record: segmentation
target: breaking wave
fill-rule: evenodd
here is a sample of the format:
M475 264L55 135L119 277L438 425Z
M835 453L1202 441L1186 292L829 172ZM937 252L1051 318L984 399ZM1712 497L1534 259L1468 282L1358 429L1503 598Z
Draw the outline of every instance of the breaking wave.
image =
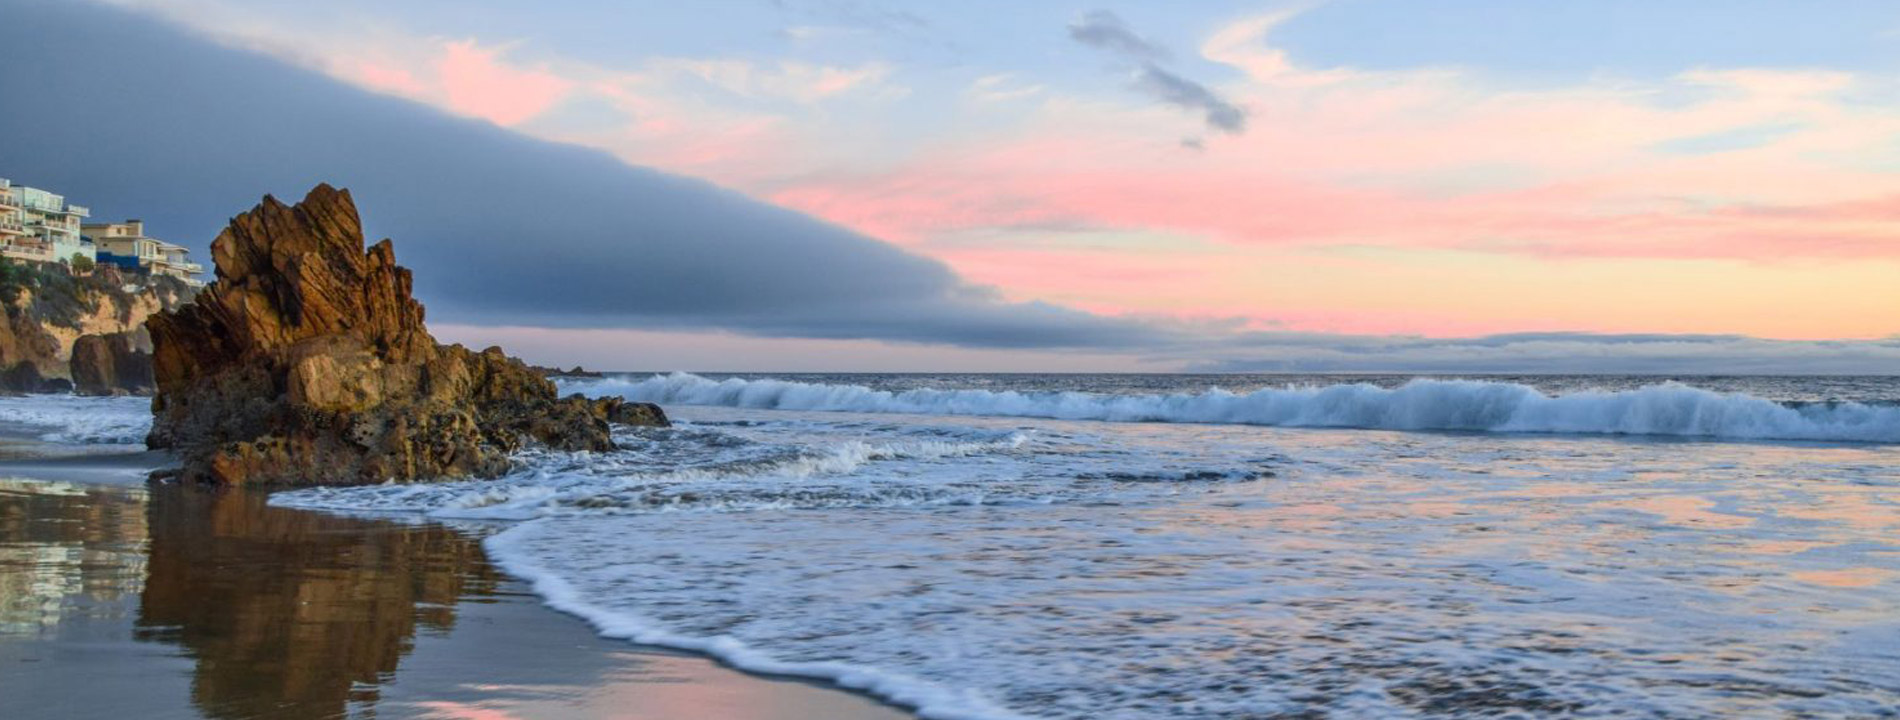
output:
M976 442L924 440L877 443L849 441L822 448L807 448L781 456L728 461L713 459L708 464L653 472L631 471L644 462L638 453L590 455L579 465L551 466L552 458L522 457L543 462L536 470L493 480L307 489L276 495L272 502L282 506L362 513L419 513L436 518L521 520L558 515L927 505L980 503L986 494L955 482L902 482L882 477L860 477L855 474L866 464L885 461L928 462L1010 451L1022 446L1027 436L1013 433L998 439ZM704 437L692 437L689 444L709 449Z
M141 397L84 397L64 395L35 395L24 397L0 397L0 424L18 427L48 442L79 444L142 444L151 427L151 399Z
M1787 405L1743 393L1720 393L1671 382L1622 391L1588 391L1549 396L1527 385L1492 381L1417 379L1391 389L1361 383L1263 389L1242 394L1216 388L1198 393L1123 395L1083 392L1027 392L962 389L922 389L894 392L853 385L823 384L767 379L709 379L683 372L638 379L615 378L567 383L567 388L593 395L621 395L632 401L768 409L1017 417L1107 421L1236 424L1294 427L1664 436L1717 439L1830 441L1900 443L1900 408L1848 402Z

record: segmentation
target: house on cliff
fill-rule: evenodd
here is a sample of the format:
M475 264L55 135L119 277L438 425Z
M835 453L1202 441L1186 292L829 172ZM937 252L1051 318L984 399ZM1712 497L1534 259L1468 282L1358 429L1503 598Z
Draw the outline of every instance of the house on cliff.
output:
M144 223L136 218L120 223L87 224L83 226L84 233L96 246L97 262L115 265L126 271L175 277L193 286L200 286L204 284L198 277L204 270L201 265L190 260L187 248L144 235Z
M0 178L0 256L30 261L70 263L76 255L93 261L96 249L81 233L81 219L90 216L89 208L67 202L63 196L42 189L14 184L9 180Z

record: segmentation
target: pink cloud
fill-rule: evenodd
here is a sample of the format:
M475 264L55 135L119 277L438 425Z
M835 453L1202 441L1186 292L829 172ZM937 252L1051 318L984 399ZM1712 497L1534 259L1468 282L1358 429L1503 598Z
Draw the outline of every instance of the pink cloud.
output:
M414 97L427 93L427 87L409 70L393 64L386 64L368 60L357 60L347 74L358 83L374 90L392 94Z
M884 238L914 245L942 233L1057 225L1184 233L1244 244L1315 246L1346 244L1463 249L1548 256L1721 258L1838 257L1900 257L1900 195L1808 204L1712 203L1622 190L1620 177L1608 176L1585 182L1560 182L1446 198L1426 192L1348 185L1249 171L1133 170L1066 171L1045 169L1052 163L1028 150L1002 162L1003 151L977 162L908 168L886 174L817 180L777 192L772 200Z
M484 118L501 125L513 125L538 115L564 96L574 83L547 71L517 69L500 62L498 50L480 47L471 40L447 43L436 66L446 103L456 111Z

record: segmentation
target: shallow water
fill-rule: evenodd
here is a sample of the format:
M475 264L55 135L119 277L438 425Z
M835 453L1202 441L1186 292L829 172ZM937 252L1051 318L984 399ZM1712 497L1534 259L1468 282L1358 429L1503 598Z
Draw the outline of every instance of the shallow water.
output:
M431 523L391 523L269 507L260 493L203 493L174 487L108 486L0 477L0 718L210 718L296 720L307 718L597 718L668 720L703 712L712 717L782 720L817 717L889 720L902 714L862 698L802 683L749 678L698 658L599 639L581 623L548 611L485 560L478 537ZM0 475L15 473L13 464L0 463Z
M302 507L516 521L487 546L507 571L530 578L552 605L591 619L607 635L708 652L750 669L829 677L944 717L1136 718L1577 716L1582 717L1893 716L1900 691L1900 448L1882 443L1732 441L1691 433L1408 431L1026 418L1019 398L960 395L948 414L910 414L875 388L751 381L732 394L677 377L575 384L599 392L686 385L698 394L671 394L678 428L622 432L623 453L524 455L528 471L494 482L301 491L279 499ZM1671 387L1664 397L1779 407L1852 403L1813 392L1779 401ZM1849 389L1879 409L1892 386L1870 381ZM1012 376L981 392L1044 398ZM1609 403L1618 412L1673 412L1677 404ZM831 407L856 402L870 413L759 408ZM1523 391L1478 388L1475 397L1523 398ZM1613 413L1599 429L1632 427ZM1708 427L1692 419L1650 427Z
M899 376L719 378L674 375L567 382L568 389L667 402L677 428L620 431L617 453L523 452L521 472L495 481L307 490L275 496L283 506L479 523L490 555L552 606L589 619L604 636L707 653L746 669L827 678L947 718L1541 717L1894 717L1900 695L1900 445L1894 442L1900 383L1891 378L1721 378L1657 385L1630 378L1441 379L1321 378L1207 389L1205 379L1164 376ZM136 442L143 407L127 401L0 400L0 422L28 423L53 439Z

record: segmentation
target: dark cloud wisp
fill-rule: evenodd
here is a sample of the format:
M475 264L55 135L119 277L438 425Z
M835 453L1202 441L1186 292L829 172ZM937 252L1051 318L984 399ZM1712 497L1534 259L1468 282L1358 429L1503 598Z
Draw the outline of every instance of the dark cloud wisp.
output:
M1138 34L1118 16L1106 10L1096 10L1071 23L1068 29L1071 40L1104 51L1134 63L1132 88L1160 102L1202 114L1208 127L1221 132L1238 135L1246 130L1247 114L1244 109L1225 99L1205 85L1162 67L1170 55L1165 48Z
M1225 100L1203 85L1186 79L1152 64L1144 64L1137 73L1134 86L1165 103L1203 113L1208 126L1217 130L1233 134L1244 132L1246 125L1246 114L1243 109Z
M1080 43L1132 58L1157 61L1166 60L1170 55L1165 49L1138 35L1118 16L1107 10L1096 10L1071 23L1068 29L1071 38Z

